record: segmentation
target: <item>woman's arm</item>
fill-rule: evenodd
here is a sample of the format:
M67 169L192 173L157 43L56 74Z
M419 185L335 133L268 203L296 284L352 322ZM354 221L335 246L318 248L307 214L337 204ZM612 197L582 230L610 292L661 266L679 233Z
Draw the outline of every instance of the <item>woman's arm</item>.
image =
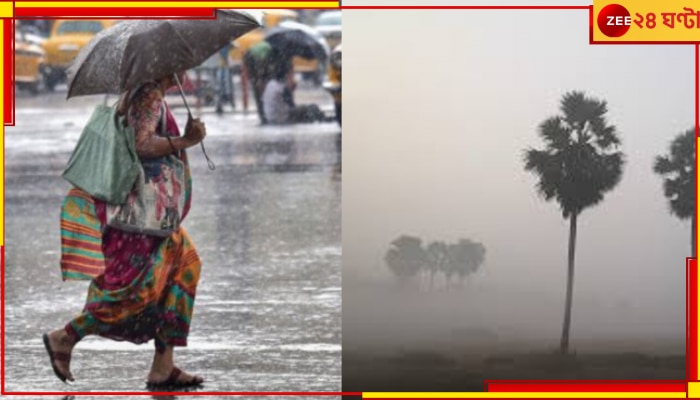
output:
M178 150L187 148L197 143L192 141L189 136L167 138L158 136L157 131L158 123L160 119L161 107L163 99L162 93L156 84L147 84L133 99L129 109L128 124L134 128L135 134L136 150L139 157L144 158L156 158L168 155Z

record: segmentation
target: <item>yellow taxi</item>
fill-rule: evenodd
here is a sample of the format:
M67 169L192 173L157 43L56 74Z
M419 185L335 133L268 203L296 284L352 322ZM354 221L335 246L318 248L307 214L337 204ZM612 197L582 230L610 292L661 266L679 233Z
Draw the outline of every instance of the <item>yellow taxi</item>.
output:
M18 90L26 90L33 94L39 93L43 85L44 75L43 77L45 58L45 52L40 46L27 40L20 31L15 36L15 83Z
M78 53L97 33L114 24L114 20L56 20L53 25L51 33L48 39L43 44L47 59L46 63L47 69L46 86L49 90L53 90L55 86L65 80L65 71Z
M292 21L299 22L299 13L293 10L283 9L269 9L264 11L262 18L262 29L257 29L247 33L236 40L230 54L232 60L237 63L241 62L246 51L251 47L264 39L266 30L277 26L284 21ZM293 62L294 68L296 72L307 73L313 73L319 70L319 64L317 60L309 60L298 57L294 57Z

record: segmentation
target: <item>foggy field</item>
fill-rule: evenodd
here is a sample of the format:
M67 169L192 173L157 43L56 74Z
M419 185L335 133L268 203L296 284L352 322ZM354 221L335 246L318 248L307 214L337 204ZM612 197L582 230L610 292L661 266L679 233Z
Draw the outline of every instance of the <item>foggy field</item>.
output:
M391 280L367 280L355 278L348 274L343 277L343 353L370 352L374 354L394 354L397 350L408 349L421 352L438 350L450 353L493 354L532 352L547 352L558 348L561 334L564 305L564 290L563 286L537 285L524 276L518 280L489 282L490 273L485 271L476 274L462 286L451 289L437 288L431 291L400 287ZM587 292L579 289L573 303L572 350L587 353L632 352L658 355L685 354L685 328L677 313L653 308L654 299L640 298L636 304L614 292L588 288ZM676 307L685 310L681 297ZM344 357L344 366L349 362Z
M479 391L484 389L484 380L511 379L566 380L577 379L638 380L648 379L685 380L685 342L682 327L659 327L654 331L626 332L617 324L598 324L594 326L577 322L576 305L574 301L574 321L572 341L572 355L564 358L557 353L561 331L562 301L546 306L548 299L529 299L525 296L509 305L509 300L495 293L479 292L478 285L458 291L431 293L397 289L397 285L355 282L350 278L344 281L344 303L353 305L352 309L343 308L343 336L353 340L345 340L343 346L343 391ZM616 317L624 322L627 318L623 315L599 309L601 319ZM489 312L482 312L476 304L490 304Z
M635 353L586 355L562 357L552 353L535 353L486 357L470 355L466 353L450 354L438 351L427 352L409 351L397 351L394 356L375 356L355 354L343 351L343 391L350 391L451 391L483 391L485 380L601 380L627 380L631 379L685 380L685 355L652 356Z

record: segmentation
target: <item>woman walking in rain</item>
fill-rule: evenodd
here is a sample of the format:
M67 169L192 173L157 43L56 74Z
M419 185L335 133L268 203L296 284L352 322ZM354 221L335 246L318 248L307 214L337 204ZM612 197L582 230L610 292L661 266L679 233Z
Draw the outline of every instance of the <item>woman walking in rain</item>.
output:
M150 387L172 386L179 387L201 385L203 378L183 372L174 364L174 347L186 346L200 270L201 263L193 244L183 227L178 227L170 236L162 237L126 232L106 225L107 204L74 187L64 201L61 216L61 235L63 252L61 262L64 279L82 279L92 277L85 306L82 313L62 327L44 335L44 341L55 374L63 381L75 381L70 369L71 355L75 345L86 336L92 335L139 344L155 339L155 353L147 382ZM143 85L122 94L120 112L126 114L127 124L134 129L137 154L142 161L175 154L184 164L186 172L185 193L185 205L182 214L183 220L190 207L191 183L185 149L200 143L207 134L203 123L196 119L188 120L184 136L180 135L175 119L164 101L164 92L176 83L172 75ZM166 135L158 136L164 122ZM178 74L181 80L185 77L183 72Z

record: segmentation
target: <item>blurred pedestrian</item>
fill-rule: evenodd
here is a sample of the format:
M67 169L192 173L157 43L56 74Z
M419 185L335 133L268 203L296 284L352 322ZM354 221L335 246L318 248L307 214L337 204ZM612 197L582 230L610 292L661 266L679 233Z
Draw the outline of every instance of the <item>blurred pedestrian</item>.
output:
M277 63L272 71L272 75L265 88L263 95L263 99L264 113L269 124L274 124L279 125L283 124L302 123L326 121L325 115L317 105L313 104L297 106L294 101L294 91L297 85L295 80L293 67L288 63Z
M216 73L216 81L218 85L218 98L216 106L216 112L220 114L223 112L223 102L230 102L235 109L234 93L233 90L233 83L231 79L231 73L230 68L229 55L232 45L230 44L222 48L218 53L218 59Z
M252 88L258 114L262 124L267 124L267 119L264 113L262 98L263 92L267 84L271 77L271 72L273 68L273 60L277 59L279 62L279 57L276 52L269 43L264 40L248 48L243 57L243 67L248 78Z

